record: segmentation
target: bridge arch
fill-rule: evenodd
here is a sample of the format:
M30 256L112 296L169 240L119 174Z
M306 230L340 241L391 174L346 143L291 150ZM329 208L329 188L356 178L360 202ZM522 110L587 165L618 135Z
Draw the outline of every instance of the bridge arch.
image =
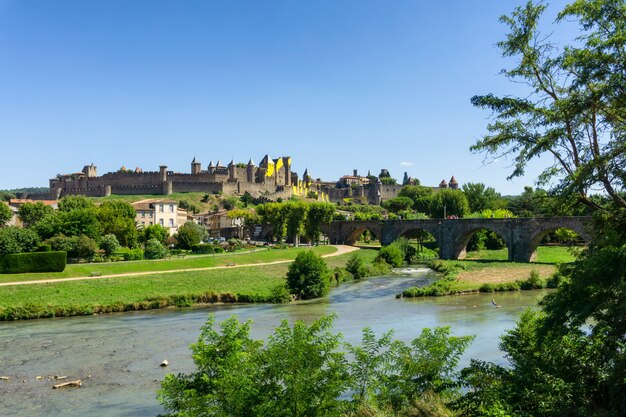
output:
M471 239L479 232L483 230L494 233L499 238L503 241L507 249L507 260L512 259L512 246L510 240L510 233L501 227L493 227L484 224L479 227L473 227L467 228L453 240L452 251L452 259L464 259L467 255L467 247Z
M528 255L528 262L532 262L536 260L537 254L537 249L544 238L550 233L558 229L565 229L570 230L578 234L578 235L586 244L591 241L591 237L587 229L583 223L573 223L565 226L556 224L548 224L543 227L536 228L533 234L529 239L527 251Z

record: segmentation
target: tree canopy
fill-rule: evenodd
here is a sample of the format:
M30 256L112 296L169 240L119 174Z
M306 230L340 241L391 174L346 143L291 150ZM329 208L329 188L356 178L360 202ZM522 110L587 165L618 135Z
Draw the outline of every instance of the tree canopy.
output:
M474 96L471 100L473 105L493 111L493 121L488 127L488 133L471 148L495 158L514 157L514 169L509 178L523 175L529 161L540 156L549 156L553 161L538 177L539 184L555 184L554 188L564 193L575 193L586 205L597 206L596 202L588 197L588 190L599 185L619 207L626 208L626 201L621 193L626 179L626 60L624 56L626 33L626 8L624 1L608 0L576 0L559 13L557 23L565 21L578 21L581 35L568 44L558 45L538 30L539 21L547 6L543 3L530 1L524 6L516 8L510 16L502 16L501 20L509 29L506 39L498 43L504 57L513 59L516 65L502 73L514 82L528 86L527 90L519 97L509 96L498 97L492 94Z

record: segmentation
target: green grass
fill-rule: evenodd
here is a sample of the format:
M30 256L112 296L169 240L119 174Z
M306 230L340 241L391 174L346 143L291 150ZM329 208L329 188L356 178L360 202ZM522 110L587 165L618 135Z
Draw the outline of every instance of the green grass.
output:
M560 263L569 263L575 261L575 256L572 251L576 252L581 248L577 247L556 246L539 246L537 249L537 257L534 262L537 263L553 264ZM508 248L504 248L499 250L487 250L467 252L466 260L493 261L508 261Z
M93 273L98 273L102 275L122 274L127 273L163 271L181 269L202 268L220 266L231 264L250 264L280 261L286 261L294 259L301 248L273 249L260 248L253 252L227 253L208 255L189 255L181 259L132 261L67 265L65 271L54 273L0 274L0 283L5 282L31 281L35 280L89 276ZM337 250L331 246L319 246L311 249L316 253L321 255L333 253Z
M140 310L173 306L185 306L201 303L224 301L261 302L271 302L277 286L284 284L288 263L282 264L214 270L180 272L130 277L122 277L31 285L24 285L0 287L0 320L8 320L60 316L84 315L105 312ZM330 267L344 266L352 253L326 259ZM366 259L374 259L376 251L365 250L361 252ZM294 258L298 250L290 251Z

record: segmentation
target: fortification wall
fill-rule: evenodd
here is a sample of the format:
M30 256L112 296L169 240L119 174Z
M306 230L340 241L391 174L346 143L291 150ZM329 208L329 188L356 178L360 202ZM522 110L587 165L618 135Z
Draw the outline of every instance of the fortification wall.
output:
M172 192L195 192L214 193L223 192L223 183L211 182L195 182L187 181L183 182L173 181L172 186Z
M94 178L90 178L87 180L90 188L97 186L105 186L107 185L120 187L143 186L160 186L161 182L161 177L159 172L145 172L141 173L129 172L128 173L122 172L116 172L114 173L107 173L100 177Z
M162 194L162 188L161 184L157 185L133 185L129 186L113 185L111 187L111 193L119 195L140 195L144 194L147 195L151 195Z

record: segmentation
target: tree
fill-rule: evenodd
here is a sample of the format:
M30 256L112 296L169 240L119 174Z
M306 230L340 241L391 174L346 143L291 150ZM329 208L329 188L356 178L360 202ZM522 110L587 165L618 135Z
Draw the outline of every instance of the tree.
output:
M301 251L293 262L289 267L287 274L287 285L291 293L296 295L301 299L308 299L321 297L327 294L330 289L330 273L326 264L322 258L311 251Z
M502 16L501 20L510 29L506 39L498 43L504 57L515 59L516 66L502 72L515 83L528 85L528 90L520 97L497 97L491 94L473 97L471 101L475 106L493 111L495 121L488 126L489 133L470 148L494 157L514 156L515 168L509 178L523 175L528 162L533 158L546 154L555 161L543 171L538 179L540 185L556 181L556 189L564 193L575 193L583 204L597 206L587 195L590 188L600 185L619 207L626 208L626 201L620 193L626 180L626 107L624 103L626 64L624 54L626 27L623 23L626 7L623 0L576 0L559 14L557 21L574 20L580 24L581 35L575 42L561 46L549 42L549 38L538 31L539 21L547 5L530 1L524 6L516 8L510 16Z
M154 224L156 225L151 225L147 226L141 230L140 235L140 240L145 243L152 239L155 239L162 243L165 243L165 240L169 237L169 233L167 229L159 224Z
M32 252L38 249L40 242L39 237L33 230L15 227L6 227L4 228L0 228L0 255L13 253Z
M300 201L291 201L287 203L283 203L283 211L286 216L286 225L287 239L295 245L299 245L299 238L304 232L304 228L308 212L308 204Z
M73 196L74 195L69 195L64 197L59 201L58 206L60 211L66 212L78 209L91 209L95 208L95 204L91 200L84 196L79 195Z
M136 247L138 240L138 233L135 220L136 214L134 207L129 203L121 201L106 201L99 206L97 210L97 215L103 234L111 234L115 235L121 245L127 247Z
M508 143L517 154L515 173L521 171L529 157L545 152L553 153L556 163L542 174L541 181L559 174L560 182L556 190L563 193L574 192L587 206L600 207L597 201L585 194L589 187L600 183L612 201L594 214L594 238L571 267L560 267L559 275L564 284L541 301L542 312L525 312L515 328L503 337L501 347L510 362L510 367L475 361L462 374L468 393L456 404L462 415L561 416L586 416L599 417L623 415L626 405L626 349L625 281L626 277L626 206L620 193L624 183L624 124L626 83L623 54L626 44L626 1L576 0L559 14L559 19L578 20L582 33L578 43L563 50L552 60L545 55L553 52L536 33L536 24L546 6L530 3L502 20L511 27L507 41L501 43L507 55L519 57L519 64L511 75L531 81L535 88L534 100L479 98L479 102L496 106L499 119L489 128L496 134L478 143L494 151Z
M321 224L328 223L333 220L333 216L335 212L335 205L329 203L317 202L309 203L309 207L304 226L305 234L313 243L317 243L321 234Z
M429 213L431 204L434 194L434 192L432 188L419 185L411 186L410 185L402 188L398 195L400 197L406 197L410 198L413 202L412 208L416 211L422 213Z
M0 226L2 226L8 222L12 218L13 214L8 204L4 203L5 202L0 202Z
M36 224L37 222L53 212L52 207L40 202L34 203L25 203L20 206L18 210L18 215L20 219L25 225L32 226Z
M345 269L352 274L353 279L359 279L363 278L367 276L369 272L368 266L362 257L358 253L354 253L348 260L346 263Z
M179 227L175 237L178 243L178 247L182 249L190 250L193 246L198 244L207 238L208 238L208 233L206 229L203 225L196 224L188 221L183 226Z
M147 240L145 244L144 251L144 259L160 259L164 258L167 253L167 249L160 240L154 238L150 238L152 239Z
M392 243L390 245L382 247L379 251L377 258L377 260L381 260L395 268L400 267L404 264L404 254L402 250L399 246Z
M394 213L398 213L400 211L407 210L412 207L414 203L412 199L408 197L400 196L388 200L383 203L383 207L390 211Z
M380 182L384 185L397 185L397 181L395 178L389 177L383 177L379 178Z
M442 189L435 193L431 202L430 213L431 217L438 218L443 218L444 216L455 216L462 217L469 213L469 205L464 193L460 190L446 189Z
M110 256L118 250L119 250L120 246L119 242L114 234L108 234L102 237L99 245L100 249L104 250L106 256Z
M273 236L280 242L284 238L286 231L286 220L285 206L281 203L268 203L257 206L257 212L262 223L271 224L273 229Z
M494 209L501 208L505 202L501 198L500 194L496 192L494 188L490 187L486 187L484 183L474 183L468 182L463 185L462 189L468 201L470 212L479 212L488 209Z

